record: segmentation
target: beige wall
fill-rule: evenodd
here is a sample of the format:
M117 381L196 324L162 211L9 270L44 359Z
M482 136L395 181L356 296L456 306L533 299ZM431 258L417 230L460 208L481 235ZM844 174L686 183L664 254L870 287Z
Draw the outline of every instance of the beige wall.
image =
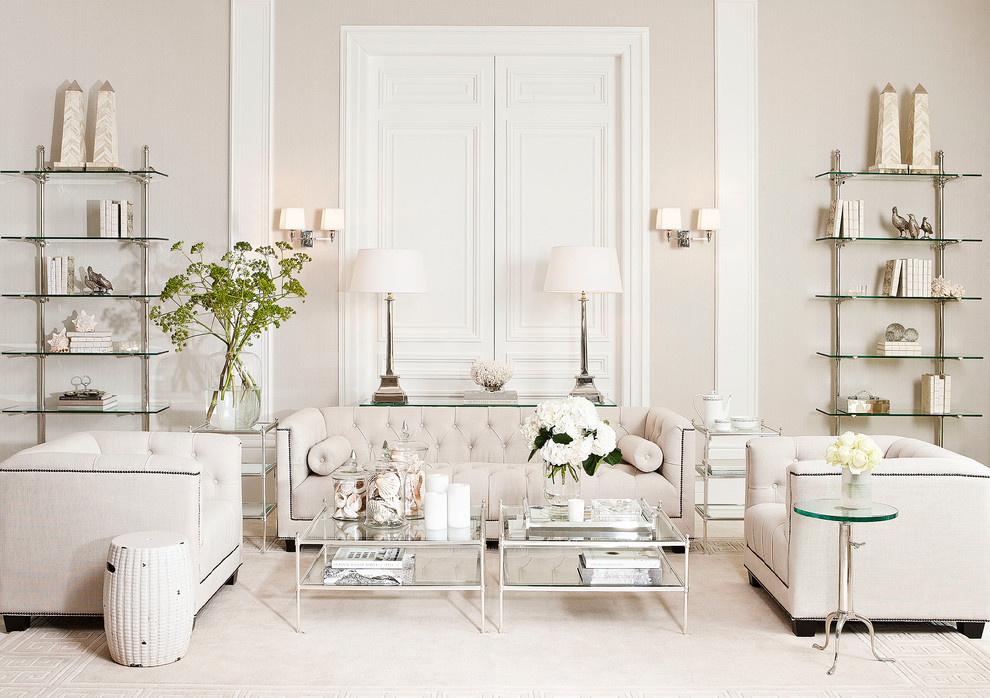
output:
M944 149L947 170L990 174L990 142L987 137L990 96L985 72L990 60L990 48L984 38L990 28L990 4L978 0L943 2L795 2L788 0L761 0L759 29L760 201L760 402L762 415L791 434L828 433L830 421L812 410L829 402L829 360L814 353L828 350L831 312L828 302L810 298L830 288L830 246L814 240L822 231L821 215L829 200L828 183L812 177L828 169L831 149L841 149L844 169L864 168L873 163L878 93L888 81L900 93L902 123L908 117L906 96L920 83L929 91L934 150ZM934 347L934 314L927 302L860 302L844 304L842 330L845 349L864 351L890 321L918 328L926 351ZM932 184L853 182L843 186L843 198L866 200L866 229L894 235L889 219L891 206L931 218L935 209ZM889 362L843 361L843 393L866 388L902 405L913 404L921 372L933 370L930 361L902 360ZM986 176L976 181L954 181L945 188L946 235L986 238L989 183ZM990 338L986 300L949 304L946 310L947 351L988 355ZM947 361L946 372L953 376L952 406L987 414L990 409L990 363L983 361ZM947 249L945 277L964 284L969 294L986 297L987 243ZM913 255L899 247L853 244L842 253L845 283L877 286L876 269L889 257ZM990 461L990 442L985 418L945 421L945 445L984 462ZM932 439L930 420L875 419L864 421L843 420L843 428L876 433L892 432ZM916 256L931 256L929 248L921 247Z
M813 353L828 346L829 309L809 298L829 285L828 247L814 241L829 188L812 176L827 168L829 150L841 147L846 165L856 167L870 163L876 91L889 81L902 92L922 82L931 94L934 142L946 151L949 169L990 172L986 124L990 97L981 68L988 63L989 6L979 0L840 2L762 0L759 5L760 225L760 400L762 416L791 434L828 431L829 424L812 410L828 400L828 363ZM204 240L215 250L226 243L229 21L228 1L150 3L5 0L0 33L0 166L31 167L36 143L50 143L55 90L66 79L77 79L85 89L108 78L117 90L124 163L137 165L140 144L151 145L154 164L172 176L153 188L153 226L171 239ZM280 0L276 3L273 207L305 206L314 225L316 209L338 204L339 128L339 29L341 25L546 25L641 26L650 27L651 209L679 205L685 213L713 203L714 139L713 12L711 3L692 0L378 0ZM670 246L652 231L652 402L692 415L691 396L713 385L712 246L698 242L687 251ZM274 407L280 416L304 405L333 404L337 396L337 245L318 242L303 280L310 298L275 337ZM156 396L176 404L152 425L179 430L198 421L201 358L213 349L207 346L153 360ZM951 183L946 196L947 219L957 232L983 236L987 211L987 182ZM893 320L914 324L931 341L930 311L921 304L863 307L844 331L868 344L871 332ZM951 305L947 311L951 350L989 353L984 304ZM0 233L34 228L34 190L28 181L0 185ZM950 363L956 405L988 411L988 362ZM933 211L929 187L868 191L859 185L872 223L880 226L890 203L924 214ZM897 397L896 386L913 384L926 366L898 362L849 377L849 390L867 387ZM948 250L948 276L982 295L987 245ZM29 301L1 301L0 344L33 342L35 310ZM3 291L31 287L33 250L28 244L5 242L0 260ZM1 404L34 398L34 360L3 358ZM990 460L985 419L946 423L946 444L984 461ZM120 359L86 363L66 357L63 379L81 370L127 389L136 370ZM34 418L4 416L0 421L0 458L34 440ZM79 428L136 428L137 419L60 417L50 432ZM132 256L79 252L128 279ZM867 283L886 252L877 247L849 268ZM126 328L134 319L120 304L105 302L102 319L109 327ZM930 437L929 423L875 422L856 429L910 431ZM110 196L68 191L52 201L71 220L74 199ZM162 245L154 278L161 281L179 268Z

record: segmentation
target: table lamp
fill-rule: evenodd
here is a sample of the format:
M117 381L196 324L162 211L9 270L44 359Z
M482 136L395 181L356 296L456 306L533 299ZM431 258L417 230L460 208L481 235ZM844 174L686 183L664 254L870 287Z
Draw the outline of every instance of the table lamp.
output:
M366 292L385 293L386 313L386 372L380 376L381 382L372 399L373 403L404 404L408 402L406 394L399 385L399 376L393 372L392 359L392 311L393 293L423 293L427 291L426 277L422 254L419 250L399 249L359 249L355 261L350 288L351 292Z
M603 403L603 397L594 383L594 378L588 371L587 332L587 317L586 306L589 293L621 293L622 289L616 252L613 248L562 246L551 249L544 291L555 292L580 293L581 313L581 361L580 374L576 376L576 385L569 395L584 397L598 404Z

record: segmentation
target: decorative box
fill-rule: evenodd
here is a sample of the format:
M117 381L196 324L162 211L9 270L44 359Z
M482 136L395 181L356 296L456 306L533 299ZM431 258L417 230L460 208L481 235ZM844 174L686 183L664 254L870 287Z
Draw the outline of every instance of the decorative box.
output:
M890 403L889 399L883 399L871 394L867 390L863 390L844 399L846 404L844 411L850 413L871 413L875 414L884 413L889 413L890 409Z

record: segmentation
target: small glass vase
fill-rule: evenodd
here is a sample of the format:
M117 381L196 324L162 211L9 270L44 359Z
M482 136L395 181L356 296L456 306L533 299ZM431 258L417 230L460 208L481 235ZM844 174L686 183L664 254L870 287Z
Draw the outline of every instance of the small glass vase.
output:
M243 430L252 428L259 420L261 409L261 392L260 379L262 370L260 357L252 352L242 351L229 358L225 352L219 352L208 356L206 367L206 386L205 393L206 421L216 429L227 430Z
M555 465L545 461L543 472L543 486L544 496L550 506L550 515L552 519L566 520L568 516L568 500L579 498L581 493L580 466Z
M855 473L845 466L842 470L840 497L840 507L847 509L864 509L872 506L871 471L867 470L860 473Z

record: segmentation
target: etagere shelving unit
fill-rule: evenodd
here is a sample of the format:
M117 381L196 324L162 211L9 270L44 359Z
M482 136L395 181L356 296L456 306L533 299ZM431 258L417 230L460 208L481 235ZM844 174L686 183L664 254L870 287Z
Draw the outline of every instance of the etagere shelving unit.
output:
M931 361L935 373L944 373L946 361L983 359L977 353L947 354L945 347L945 303L983 300L979 297L967 296L962 298L933 296L909 297L874 295L856 295L843 291L841 275L842 253L845 245L880 244L916 250L929 245L934 254L934 277L943 276L946 248L953 245L982 243L982 239L946 236L944 229L944 188L949 182L982 176L974 173L960 174L947 173L944 168L944 152L937 153L938 172L887 172L842 170L839 150L833 150L830 170L815 177L829 179L832 201L838 201L843 183L854 178L860 181L881 180L899 182L931 180L935 193L935 221L933 238L899 238L887 236L847 237L821 237L817 240L832 245L831 293L817 294L815 298L828 299L833 305L831 351L817 353L831 360L831 381L832 405L816 410L832 418L832 432L837 435L842 419L861 417L912 417L934 420L934 444L941 446L943 442L945 418L983 417L978 413L956 409L943 413L930 413L917 408L891 407L890 413L852 413L841 408L841 372L843 360L856 359L881 360ZM935 344L933 354L907 356L889 356L866 352L850 352L843 347L841 328L843 303L854 302L927 302L933 304L935 315Z
M168 352L149 347L149 303L158 295L151 292L149 285L149 248L152 243L168 240L163 237L153 237L150 232L150 206L149 185L153 179L168 176L150 166L150 149L143 145L142 168L133 170L116 169L102 170L59 170L46 168L45 147L39 145L36 150L36 167L32 170L0 170L0 175L26 178L35 182L37 195L37 229L34 235L2 235L0 240L32 243L35 247L37 275L34 292L3 292L2 298L31 300L35 302L37 319L36 344L33 349L11 348L2 352L8 357L35 358L37 370L36 401L32 404L18 404L2 409L5 414L37 414L37 439L39 443L46 441L47 418L52 415L85 414L141 415L143 430L150 429L150 416L166 410L169 405L150 400L150 358ZM49 235L46 225L46 187L49 183L68 184L75 183L110 184L124 179L140 184L142 224L138 237L88 237L85 232L78 234ZM137 350L106 353L67 353L50 351L46 345L47 321L47 306L52 300L72 297L101 298L112 302L129 300L141 303L143 308L140 326L141 340ZM41 268L45 250L52 243L63 245L137 245L140 249L141 282L137 293L111 293L103 295L47 293ZM49 360L62 360L64 356L74 359L136 358L141 368L140 395L129 400L120 398L114 408L105 410L101 408L61 410L46 397L46 365Z

